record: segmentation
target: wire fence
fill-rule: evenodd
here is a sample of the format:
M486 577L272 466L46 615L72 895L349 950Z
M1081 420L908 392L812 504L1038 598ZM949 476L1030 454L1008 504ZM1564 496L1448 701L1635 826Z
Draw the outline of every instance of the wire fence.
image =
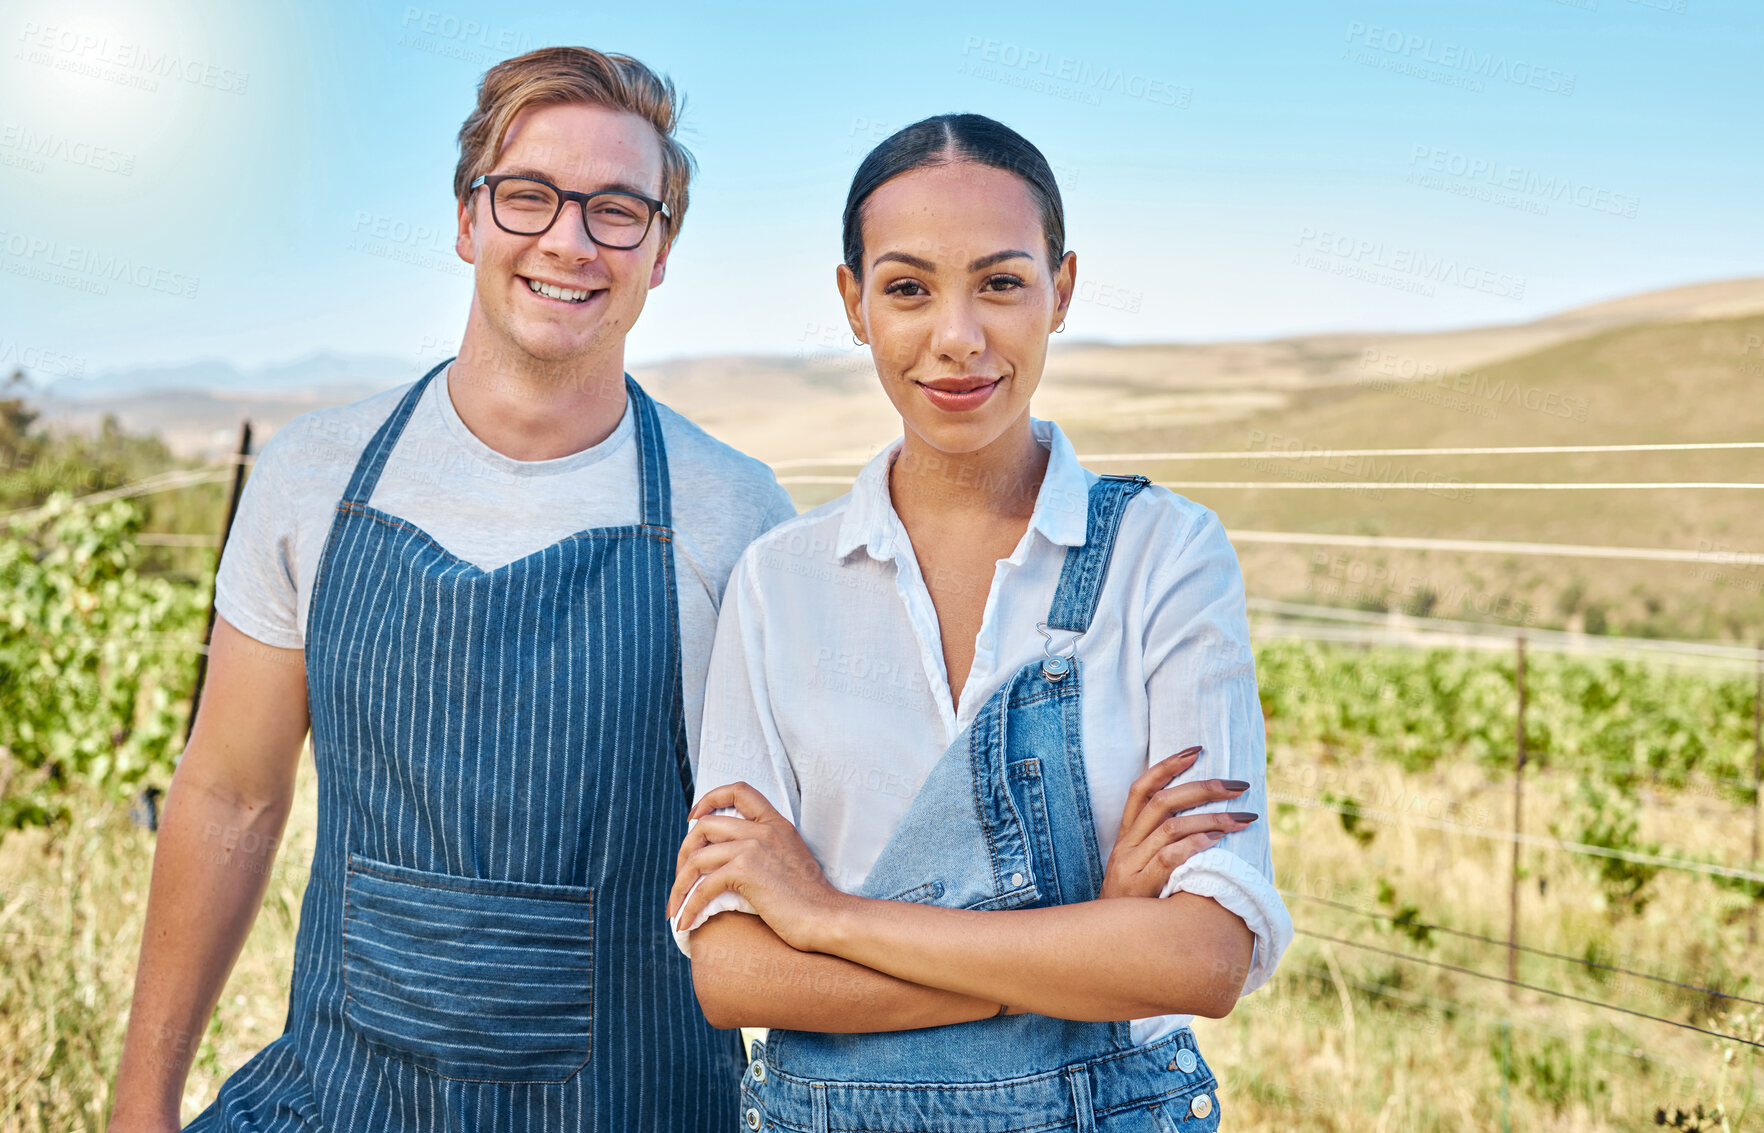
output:
M1340 803L1314 799L1290 793L1270 790L1267 797L1273 802L1331 811L1354 818L1392 822L1507 843L1600 857L1653 867L1764 884L1764 872L1710 863L1587 844L1519 831L1501 830L1422 815L1407 814L1367 807L1354 803Z
M1764 1050L1764 1042L1515 977L1517 958L1523 955L1639 979L1728 1003L1764 1006L1764 1001L1741 993L1527 945L1518 938L1518 847L1529 847L1764 885L1757 861L1757 826L1764 762L1755 756L1752 790L1754 869L1568 840L1526 832L1521 826L1519 801L1524 772L1524 649L1562 654L1624 658L1734 672L1755 667L1764 675L1764 651L1729 643L1623 638L1253 599L1249 603L1256 637L1297 637L1326 642L1397 647L1519 651L1514 829L1502 830L1418 814L1270 791L1270 801L1512 844L1514 848L1512 912L1507 939L1283 889L1284 896L1387 922L1410 933L1439 933L1504 951L1510 968L1505 976L1303 927L1296 931L1311 939L1582 1005L1700 1034L1718 1041ZM1324 545L1434 551L1764 566L1764 552L1613 546L1238 530L1230 535L1239 544ZM1668 452L1764 449L1764 442L1654 444L1090 454L1082 462L1133 463L1189 461ZM239 465L249 466L254 458L241 453L202 468L172 471L73 499L1 514L0 520L30 522L62 507L81 507L236 478ZM1722 481L1460 482L1453 488L1528 491L1747 490L1764 488L1764 483ZM1249 490L1437 489L1435 483L1222 481L1160 481L1165 487ZM151 532L139 536L143 545L213 547L217 541L204 535ZM829 457L776 462L773 469L857 467L871 458ZM1367 993L1435 1002L1455 1010L1471 1006L1349 978ZM851 476L780 475L781 485L850 485ZM1764 681L1760 678L1757 754L1764 757ZM165 640L160 645L206 653L203 643ZM1643 1052L1613 1047L1613 1052L1647 1058ZM1344 980L1331 959L1330 977Z
M1764 1001L1705 986L1693 984L1594 960L1509 942L1469 931L1422 921L1414 917L1368 909L1317 895L1280 889L1282 897L1307 901L1391 923L1407 931L1438 932L1506 949L1511 948L1522 953L1574 964L1587 968L1626 975L1729 1001L1764 1006Z
M1699 1033L1721 1040L1741 1043L1764 1051L1764 1042L1713 1030L1693 1024L1654 1015L1631 1008L1544 986L1518 980L1357 941L1299 928L1297 933L1316 939L1383 955L1392 958L1547 995Z

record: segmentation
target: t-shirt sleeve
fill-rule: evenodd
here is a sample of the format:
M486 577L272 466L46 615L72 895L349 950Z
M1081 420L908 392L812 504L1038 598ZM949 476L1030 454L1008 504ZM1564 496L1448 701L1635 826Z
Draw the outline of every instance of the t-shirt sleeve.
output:
M791 497L786 489L777 483L774 476L771 481L765 509L762 514L760 529L753 534L755 538L784 522L795 517L798 513Z
M752 575L753 555L744 554L732 573L720 615L707 675L695 801L720 786L743 781L755 788L789 821L798 822L800 795L796 777L772 715L765 662L763 605ZM691 926L673 922L674 938L681 951L690 956L689 934L716 913L728 911L755 912L739 894L723 893L716 896ZM737 814L731 807L714 812L723 815Z
M269 441L257 457L244 486L216 575L215 604L217 613L242 632L266 644L282 648L301 648L304 636L298 619L297 502L291 485L286 428Z
M1294 932L1290 917L1275 886L1270 848L1264 729L1247 620L1244 586L1237 557L1216 514L1208 510L1199 519L1185 545L1151 572L1147 602L1145 665L1150 714L1148 762L1199 743L1203 749L1199 759L1173 782L1223 778L1250 782L1251 788L1235 799L1202 805L1194 811L1248 810L1263 818L1195 854L1172 871L1161 896L1181 891L1209 897L1244 920L1256 937L1250 968L1240 995L1248 995L1271 977Z

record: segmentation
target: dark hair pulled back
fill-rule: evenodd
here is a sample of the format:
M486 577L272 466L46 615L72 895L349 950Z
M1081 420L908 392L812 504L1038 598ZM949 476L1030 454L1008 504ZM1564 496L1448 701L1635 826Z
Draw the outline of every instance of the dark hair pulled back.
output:
M983 115L963 113L937 115L906 126L877 145L858 166L849 191L843 219L843 261L858 278L863 278L863 208L869 196L890 179L920 168L969 161L1015 174L1024 180L1039 205L1050 269L1057 270L1065 254L1065 227L1062 201L1052 170L1044 156L1033 144L1004 124Z

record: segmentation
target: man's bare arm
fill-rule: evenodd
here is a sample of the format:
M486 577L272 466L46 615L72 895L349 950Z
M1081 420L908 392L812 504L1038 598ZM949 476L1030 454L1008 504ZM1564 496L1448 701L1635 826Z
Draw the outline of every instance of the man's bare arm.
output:
M180 1129L182 1091L198 1044L260 906L293 797L298 762L309 723L303 652L263 645L217 617L199 715L168 792L156 844L142 946L116 1086L111 1132Z

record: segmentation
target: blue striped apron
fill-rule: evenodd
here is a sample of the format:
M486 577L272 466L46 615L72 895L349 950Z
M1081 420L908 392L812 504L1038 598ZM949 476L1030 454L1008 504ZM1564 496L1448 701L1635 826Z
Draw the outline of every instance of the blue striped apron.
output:
M759 1133L1206 1133L1219 1126L1215 1079L1188 1027L1136 1048L1128 1022L1085 1022L1022 1014L938 1027L884 1033L832 1034L772 1029L742 1078L742 1130ZM1082 665L1072 650L1050 640L1047 656L1018 670L985 704L930 771L859 890L863 896L980 910L1040 907L1096 900L1104 880L1085 768L1081 725ZM1124 509L1147 482L1144 478L1104 476L1089 491L1086 543L1068 549L1044 629L1083 636L1092 623Z
M641 523L585 530L489 572L456 557L411 523L370 506L374 487L419 399L444 362L415 384L367 446L337 507L309 605L305 654L319 792L317 845L296 941L290 1010L285 1032L225 1082L191 1130L711 1130L733 1121L741 1057L736 1039L706 1023L663 916L691 780L684 732L668 467L654 403L627 377L641 469Z

